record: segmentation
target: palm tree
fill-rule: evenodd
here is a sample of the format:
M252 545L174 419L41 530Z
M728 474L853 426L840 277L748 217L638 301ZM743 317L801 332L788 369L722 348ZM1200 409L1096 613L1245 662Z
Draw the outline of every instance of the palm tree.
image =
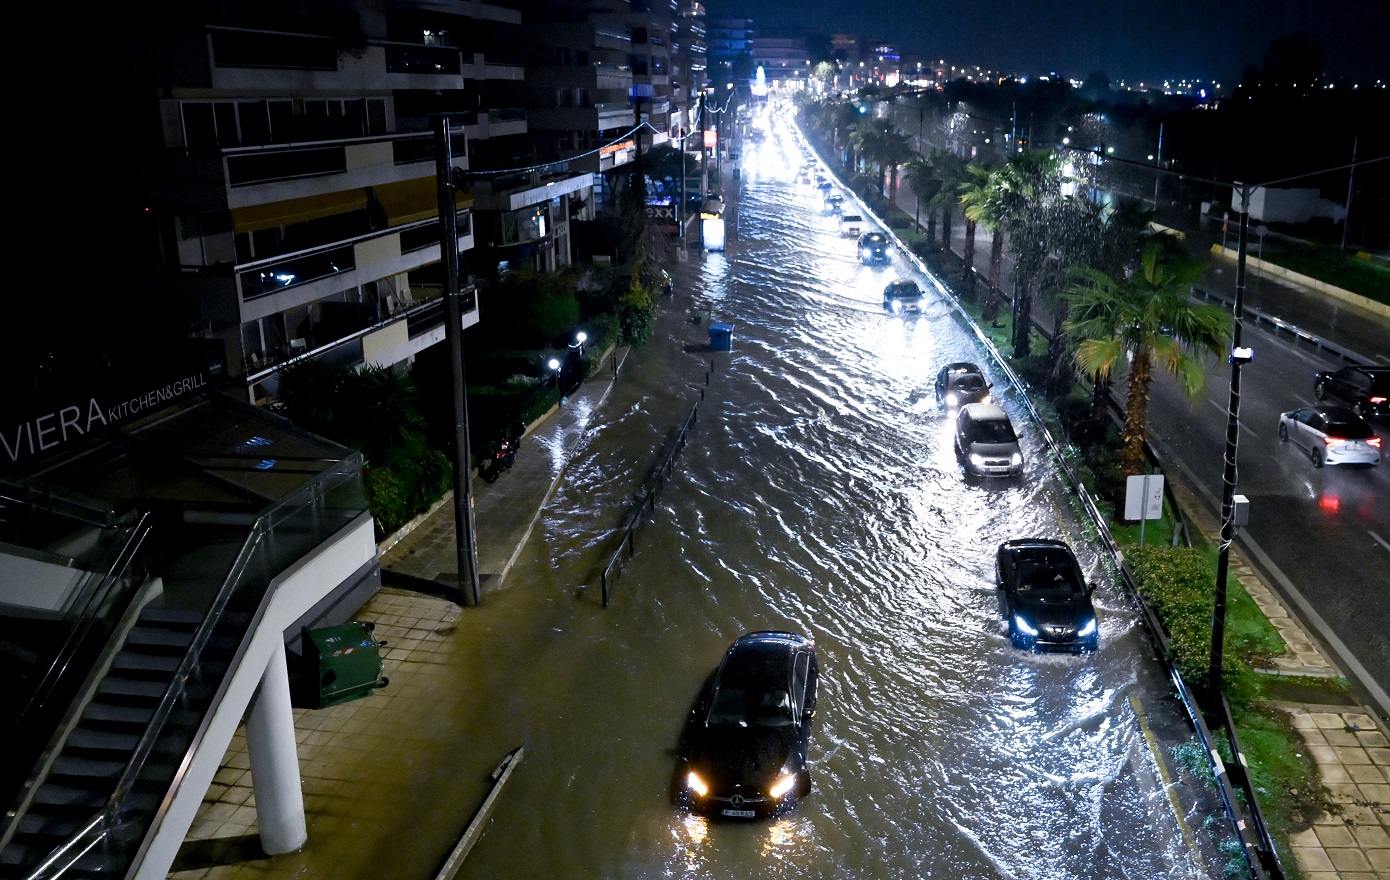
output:
M1013 307L1013 356L1020 359L1029 355L1032 324L1032 297L1055 251L1054 238L1062 229L1061 215L1067 198L1062 194L1062 159L1051 150L1033 150L1011 157L1001 169L996 195L1001 219L1016 257L1015 293ZM1053 265L1066 263L1053 259Z
M1122 476L1140 475L1145 464L1144 445L1149 390L1155 364L1179 379L1189 400L1193 400L1205 384L1199 357L1204 353L1219 354L1230 333L1231 317L1217 305L1191 303L1189 289L1206 268L1156 239L1145 243L1138 270L1131 275L1108 274L1086 265L1076 267L1072 284L1063 295L1073 311L1064 332L1079 342L1074 359L1083 371L1106 380L1117 365L1129 362L1123 431Z
M891 202L896 200L898 190L899 168L909 161L916 155L911 145L911 137L895 130L885 132L881 146L881 157L888 169L889 185L886 196Z
M914 219L916 226L920 227L920 219L921 207L924 200L930 204L941 188L941 181L929 159L919 155L908 160L904 167L903 178L916 195L916 207ZM934 247L935 231L934 216L929 209L928 247Z
M929 158L942 182L942 187L934 200L941 211L942 243L942 257L949 255L951 240L953 209L957 202L960 185L965 182L967 162L949 151L933 150Z
M961 202L967 219L982 226L992 234L989 265L988 286L983 315L985 321L993 323L998 317L998 297L1003 251L1003 208L1001 195L1008 182L999 169L983 165L971 165L966 169L974 179L962 186Z

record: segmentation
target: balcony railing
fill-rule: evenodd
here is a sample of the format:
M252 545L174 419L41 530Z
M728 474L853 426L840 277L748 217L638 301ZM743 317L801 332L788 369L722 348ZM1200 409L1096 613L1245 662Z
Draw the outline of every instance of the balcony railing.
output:
M393 165L401 165L434 160L433 136L429 133L405 133L375 138L360 138L340 141L284 146L234 148L223 151L228 184L233 188L294 179L345 173L347 169L347 150L354 145L387 141L391 144ZM451 130L452 150L455 155L467 156L467 142L462 126Z
M386 70L391 73L459 75L462 69L461 50L454 47L413 44L385 43Z
M338 48L332 39L324 36L212 27L208 29L211 41L214 66L226 68L264 68L298 70L337 71Z

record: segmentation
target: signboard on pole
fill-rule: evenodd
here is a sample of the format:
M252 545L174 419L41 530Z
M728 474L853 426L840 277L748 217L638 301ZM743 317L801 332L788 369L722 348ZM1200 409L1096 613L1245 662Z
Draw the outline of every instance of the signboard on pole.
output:
M1164 478L1162 474L1128 476L1126 483L1124 520L1141 520L1158 519L1162 518Z

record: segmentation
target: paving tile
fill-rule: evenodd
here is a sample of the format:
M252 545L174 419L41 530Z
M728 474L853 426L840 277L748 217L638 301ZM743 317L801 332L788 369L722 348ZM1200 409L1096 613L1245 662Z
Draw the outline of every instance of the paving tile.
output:
M1358 848L1326 848L1325 852L1335 869L1342 873L1350 871L1371 871L1371 865L1364 852Z
M1351 827L1344 825L1339 826L1325 826L1314 829L1319 846L1326 848L1356 846L1357 842L1353 836Z
M1379 848L1390 850L1390 834L1383 827L1373 826L1353 826L1352 829L1354 837L1358 845L1367 850Z
M1309 752L1316 764L1331 764L1340 763L1335 750L1330 746L1308 745Z
M1349 775L1349 781L1361 784L1383 784L1385 779L1381 768L1371 765L1352 765L1344 768L1345 772Z
M1319 847L1292 847L1296 862L1303 872L1330 871L1337 870L1325 851Z
M1379 780L1357 780L1347 767L1337 764L1326 764L1319 767L1319 773L1321 780L1324 784L1343 783L1366 781L1370 782ZM1368 767L1364 769L1375 769Z
M1362 794L1364 801L1381 805L1390 808L1390 784L1357 784L1358 788Z
M1363 744L1358 738L1356 731L1326 729L1321 731L1329 745L1340 747L1362 748Z
M1310 730L1316 728L1316 724L1310 713L1300 710L1295 710L1290 712L1290 720L1291 726L1302 731Z
M1333 750L1336 754L1337 760L1346 765L1360 764L1364 765L1372 763L1371 759L1366 750L1358 747L1335 747L1334 745Z
M1373 869L1385 876L1390 876L1390 848L1378 848L1366 850L1367 857Z
M1347 725L1341 714L1322 712L1313 712L1309 715L1314 721L1317 727L1326 729L1330 728L1335 729L1342 729Z
M1358 786L1352 783L1332 783L1325 786L1329 793L1330 799L1333 803L1344 804L1352 804L1364 800Z

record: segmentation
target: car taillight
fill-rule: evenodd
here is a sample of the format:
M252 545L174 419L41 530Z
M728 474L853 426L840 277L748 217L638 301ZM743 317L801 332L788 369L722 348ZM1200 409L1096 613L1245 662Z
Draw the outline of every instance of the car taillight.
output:
M1323 439L1326 446L1330 447L1334 445L1346 442L1345 438L1334 437L1330 436L1325 436Z
M1376 448L1381 448L1381 438L1377 437L1373 437L1366 440L1369 445Z
M1373 404L1384 404L1388 399L1384 396L1374 396L1369 398L1369 402Z

